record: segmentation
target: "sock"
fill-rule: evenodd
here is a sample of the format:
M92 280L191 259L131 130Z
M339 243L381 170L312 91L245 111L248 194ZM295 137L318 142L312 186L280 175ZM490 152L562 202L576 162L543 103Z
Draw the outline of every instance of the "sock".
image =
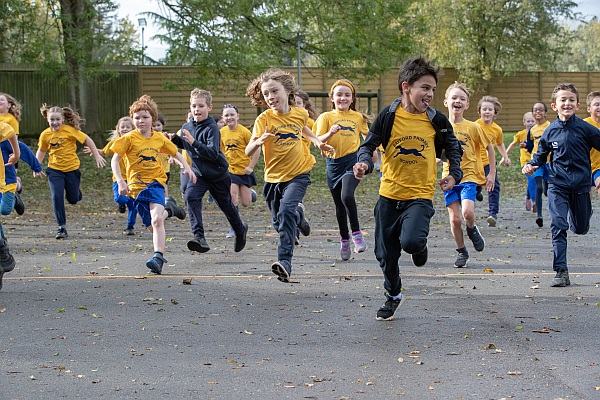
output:
M399 295L393 296L391 296L389 297L395 301L399 301L401 300L403 296L402 297L402 293L397 294Z
M466 248L466 247L463 247L459 249L457 249L455 250L460 253L467 254L468 256L468 252Z
M154 254L157 255L161 255L159 256L163 257L163 253L159 251L155 251Z

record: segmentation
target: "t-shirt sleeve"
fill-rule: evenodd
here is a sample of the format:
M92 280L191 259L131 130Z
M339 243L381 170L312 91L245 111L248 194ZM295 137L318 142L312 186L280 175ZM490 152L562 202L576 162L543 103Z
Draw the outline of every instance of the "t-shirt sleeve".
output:
M359 126L359 133L366 136L368 134L369 128L367 123L366 118L362 117L361 120L361 122Z
M87 137L87 136L84 132L77 130L73 133L74 138L80 143L84 143L86 141Z
M108 157L112 156L114 152L113 151L111 148L112 144L114 141L113 139L106 144L102 150L101 150L104 155Z
M177 146L168 139L165 137L163 137L163 144L160 150L160 152L166 154L170 156L175 156L178 151Z
M266 114L260 114L256 119L253 127L252 134L252 138L254 139L260 137L265 131L267 124L267 119L265 115Z
M38 143L38 149L43 152L47 152L49 148L49 143L48 145L49 140L48 139L48 135L44 132L43 131L39 138Z
M327 115L324 113L319 116L315 122L313 128L313 133L316 135L322 135L328 132L329 128L327 119Z
M0 126L0 140L3 141L12 137L16 135L16 132L9 124L3 123Z
M496 143L498 146L502 145L504 141L503 140L503 132L501 128L499 128L496 138Z
M110 150L114 153L118 154L122 156L128 151L130 143L129 144L129 139L128 135L125 135L113 141L110 147Z

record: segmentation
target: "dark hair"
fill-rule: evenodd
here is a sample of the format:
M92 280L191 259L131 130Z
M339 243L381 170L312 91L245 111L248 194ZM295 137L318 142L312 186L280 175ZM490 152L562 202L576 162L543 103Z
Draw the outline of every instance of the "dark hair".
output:
M301 89L297 89L295 95L299 97L303 100L304 106L308 113L310 118L315 119L317 118L317 114L315 109L308 95L305 91Z
M406 82L411 85L422 77L425 76L432 76L435 80L437 84L438 78L437 74L439 70L439 68L432 65L429 61L422 57L417 57L406 60L400 69L398 77L398 86L401 94L402 92L402 83Z
M557 95L556 97L558 91L563 90L568 91L576 95L576 99L579 103L579 99L578 92L574 84L570 83L560 83L555 86L555 87L552 93L551 102L555 102Z
M544 112L547 112L548 111L547 106L544 102L540 101L537 101L533 104L532 109L532 113L533 111L533 107L537 104L542 104L544 108Z
M236 112L237 113L239 114L239 110L238 107L233 104L227 103L228 104L224 104L222 108L223 108L223 110L227 108L233 108Z
M163 128L166 124L166 120L163 114L159 113L158 112L157 121L159 121L163 126Z

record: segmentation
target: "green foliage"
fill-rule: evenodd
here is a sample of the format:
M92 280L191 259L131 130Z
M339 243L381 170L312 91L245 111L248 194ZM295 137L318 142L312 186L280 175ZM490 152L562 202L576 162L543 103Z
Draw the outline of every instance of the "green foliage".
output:
M591 20L583 23L578 26L573 33L573 37L569 44L569 48L564 52L558 61L557 65L557 69L563 71L600 71L600 39L600 21L595 17Z
M461 79L474 86L488 81L492 76L492 72L509 73L520 70L551 69L555 66L557 54L563 53L569 44L570 33L560 23L576 18L574 1L553 0L521 1L506 0L489 2L482 2L478 0L440 0L433 2L414 2L413 7L417 17L427 29L427 34L420 36L420 43L430 57L436 58L440 65L457 68Z
M275 0L271 1L235 0L162 0L163 14L153 13L147 14L162 26L165 34L155 36L169 47L165 63L170 64L204 66L204 80L221 79L229 73L248 77L267 67L277 65L292 65L297 56L297 45L300 41L303 65L326 67L333 74L373 76L387 68L395 66L411 49L408 31L398 20L405 13L408 1L356 0L351 2L312 0Z

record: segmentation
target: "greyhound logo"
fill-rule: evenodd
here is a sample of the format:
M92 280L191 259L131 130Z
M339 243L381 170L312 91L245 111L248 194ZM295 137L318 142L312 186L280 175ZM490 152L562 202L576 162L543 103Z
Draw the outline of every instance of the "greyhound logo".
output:
M422 155L422 151L426 148L424 144L421 144L421 148L420 150L408 148L404 148L400 143L394 147L399 151L394 155L394 159L395 158L399 155L413 155L419 157L426 158Z
M288 133L284 132L279 132L274 135L278 137L277 138L275 142L279 142L280 140L289 139L298 140L298 136L294 133L292 132Z
M56 148L60 147L61 143L62 142L59 141L55 142L50 142L49 144L50 148Z
M237 148L237 145L234 143L229 143L231 144L226 144L226 150L233 150Z
M341 131L345 131L344 130L353 132L354 130L354 128L348 126L338 125L340 126L339 130Z
M155 162L157 161L155 156L149 156L139 155L139 160L140 158L141 162L147 162L145 161L151 162Z

